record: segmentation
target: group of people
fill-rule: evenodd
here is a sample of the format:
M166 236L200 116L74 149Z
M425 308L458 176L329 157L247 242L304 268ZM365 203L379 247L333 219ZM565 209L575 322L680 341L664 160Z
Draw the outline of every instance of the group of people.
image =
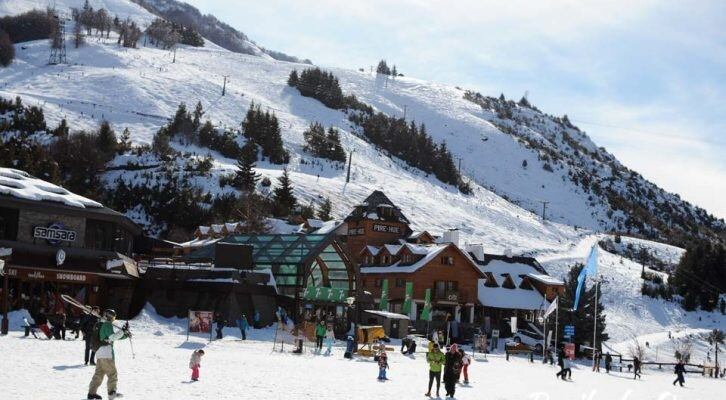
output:
M227 321L224 317L222 313L218 312L214 314L214 320L216 335L216 339L223 339L223 331L224 327L228 325ZM251 328L246 314L242 313L234 322L235 322L240 330L242 340L246 340L247 331ZM256 330L260 328L260 321L261 317L259 311L254 310L253 319L253 326Z
M447 397L454 397L456 389L456 384L459 383L462 372L464 376L464 384L469 384L468 373L468 369L472 359L456 344L449 345L449 350L444 354L440 348L440 344L432 340L429 344L429 350L426 357L426 360L429 366L429 376L428 389L425 395L430 397L434 379L436 382L436 396L440 397L440 389L442 370L444 385Z
M335 336L332 324L326 324L323 320L319 320L315 326L316 350L321 353L324 343L326 347L325 355L330 355L332 350L332 346L335 341Z

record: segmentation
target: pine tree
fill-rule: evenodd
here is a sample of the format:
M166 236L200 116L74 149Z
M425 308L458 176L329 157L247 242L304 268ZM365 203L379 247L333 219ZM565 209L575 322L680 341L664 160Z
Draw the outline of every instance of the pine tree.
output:
M258 154L257 145L248 140L242 148L240 157L237 162L238 169L235 178L235 186L244 192L251 193L255 191L257 182L260 178L260 174L256 173L254 167L255 169Z
M200 127L202 116L203 118L204 113L202 105L200 101L199 101L196 106L194 111L193 114L192 126L194 130L196 130Z
M335 127L329 127L326 139L327 145L327 158L334 161L342 162L346 162L346 154L341 145L339 132Z
M278 186L273 189L274 215L277 217L282 217L292 215L297 202L293 192L293 187L287 169L283 169L283 173L278 179Z
M398 74L397 69L395 65L393 65L391 72L391 74L394 78L398 76Z
M378 65L376 71L379 74L391 75L391 71L387 64L385 60L381 60Z
M14 47L9 35L4 31L0 28L0 66L5 67L11 64L15 56L15 52Z
M292 87L294 87L298 86L299 80L297 70L293 70L290 74L288 79L287 84Z
M132 146L129 128L127 126L122 133L118 151L121 153L131 150L131 144Z
M325 221L328 221L332 219L331 212L332 214L332 204L329 198L327 196L325 199L318 209L317 215L318 219Z
M97 147L99 151L103 154L108 156L116 153L118 146L116 138L115 133L112 129L108 121L102 121L96 139Z

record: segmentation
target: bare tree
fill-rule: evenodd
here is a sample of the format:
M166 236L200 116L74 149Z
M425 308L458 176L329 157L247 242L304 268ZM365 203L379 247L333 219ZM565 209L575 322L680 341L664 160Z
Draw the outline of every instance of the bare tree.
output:
M644 346L640 343L636 337L633 337L633 342L629 348L629 352L631 356L632 357L636 357L642 361L644 358L645 354L645 350Z
M693 350L693 342L690 338L686 337L681 340L677 341L674 347L675 351L674 355L676 359L685 363L689 363Z

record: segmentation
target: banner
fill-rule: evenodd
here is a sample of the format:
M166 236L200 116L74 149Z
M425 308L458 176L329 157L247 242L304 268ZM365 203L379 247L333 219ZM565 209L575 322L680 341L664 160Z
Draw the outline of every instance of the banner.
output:
M388 279L384 279L382 283L380 305L379 309L382 311L388 311Z
M406 282L405 291L405 299L402 308L402 314L409 315L411 311L412 298L413 294L413 282Z
M347 289L325 287L313 286L307 286L303 294L303 299L309 301L338 302L345 302L347 297L348 291Z
M425 301L423 309L421 315L420 319L422 320L429 321L431 320L431 289L427 288L425 292Z
M188 310L188 324L187 341L189 338L189 333L208 333L210 341L212 337L213 317L213 311L198 311Z
M597 274L598 254L598 246L596 243L592 248L586 264L581 271L577 279L578 283L574 302L573 306L573 310L577 310L581 293L585 280L587 276L594 276Z

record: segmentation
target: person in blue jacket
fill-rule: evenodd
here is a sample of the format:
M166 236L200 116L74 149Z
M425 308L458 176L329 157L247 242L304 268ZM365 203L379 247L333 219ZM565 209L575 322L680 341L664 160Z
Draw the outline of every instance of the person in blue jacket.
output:
M240 318L236 321L237 323L238 328L240 329L241 335L242 340L246 340L246 331L250 328L245 314L242 314Z

